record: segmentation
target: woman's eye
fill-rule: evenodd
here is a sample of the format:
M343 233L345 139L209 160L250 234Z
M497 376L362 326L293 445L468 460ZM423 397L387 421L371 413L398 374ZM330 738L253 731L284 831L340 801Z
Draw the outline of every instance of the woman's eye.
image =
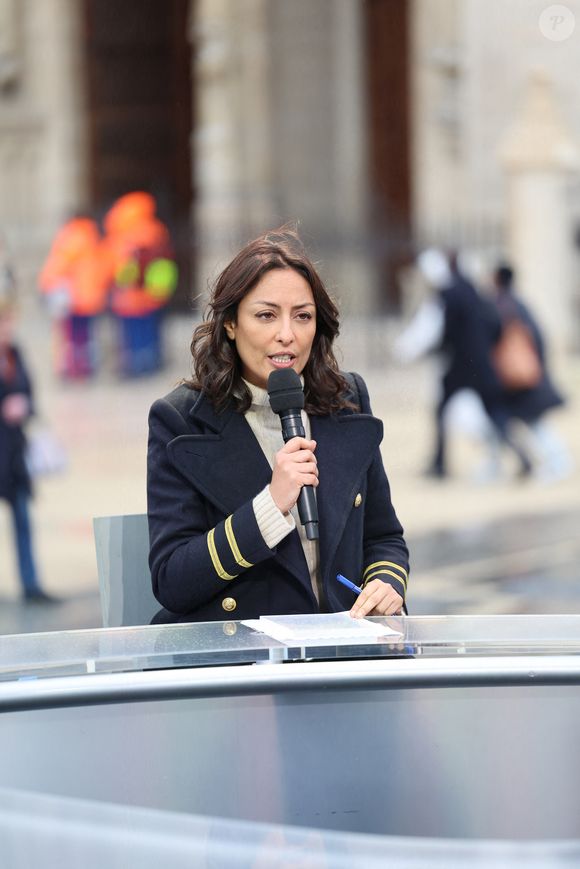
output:
M312 318L312 314L309 312L304 311L306 312L299 312L297 315L297 319L305 321L310 321Z
M264 312L259 312L257 315L258 318L261 319L268 321L274 318L274 313L271 311L262 311Z

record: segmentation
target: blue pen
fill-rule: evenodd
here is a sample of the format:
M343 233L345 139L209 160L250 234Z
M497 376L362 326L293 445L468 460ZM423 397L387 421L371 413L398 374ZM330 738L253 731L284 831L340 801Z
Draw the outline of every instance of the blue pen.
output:
M336 575L336 579L352 591L359 595L362 591L362 588L356 585L352 582L339 573Z

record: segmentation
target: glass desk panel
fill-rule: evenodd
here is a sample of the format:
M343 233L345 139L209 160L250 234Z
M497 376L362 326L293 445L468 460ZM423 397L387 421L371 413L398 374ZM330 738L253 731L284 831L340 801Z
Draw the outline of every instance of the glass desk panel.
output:
M528 616L433 616L372 618L374 622L381 623L401 632L402 636L358 645L316 645L290 647L234 621L135 627L0 636L0 681L96 673L126 672L168 668L258 664L262 662L290 663L294 661L357 658L406 657L412 656L449 657L460 655L560 655L580 654L580 615Z

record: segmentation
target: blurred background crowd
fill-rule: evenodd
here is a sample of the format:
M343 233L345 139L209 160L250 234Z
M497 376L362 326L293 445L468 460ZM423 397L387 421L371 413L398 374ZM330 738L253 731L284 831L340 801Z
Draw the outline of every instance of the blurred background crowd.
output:
M97 374L100 356L94 332L96 319L107 310L113 315L117 329L117 372L123 376L135 376L153 373L162 366L161 331L161 313L175 290L178 272L168 230L156 216L155 198L145 191L132 191L121 196L104 215L102 235L95 220L83 215L72 217L58 232L39 277L39 289L45 298L47 311L56 322L55 369L63 379L84 379Z
M580 381L580 98L575 84L580 68L580 4L524 0L103 0L0 0L0 371L2 411L0 434L0 632L99 625L100 618L92 516L145 512L146 413L152 401L190 373L187 349L193 325L203 313L208 283L238 247L264 229L294 220L339 303L343 320L339 347L343 368L360 371L369 383L375 411L385 422L384 454L396 505L411 545L413 576L410 612L577 612L580 605L579 483ZM2 489L2 470L8 455L18 455L18 474Z

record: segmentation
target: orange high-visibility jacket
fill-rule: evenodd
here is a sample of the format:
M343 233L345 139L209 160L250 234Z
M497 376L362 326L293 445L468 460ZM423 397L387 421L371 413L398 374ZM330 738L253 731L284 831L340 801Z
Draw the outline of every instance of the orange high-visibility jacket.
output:
M143 316L165 305L172 289L168 293L155 295L148 292L145 282L145 271L148 264L159 258L172 259L172 253L169 232L163 223L155 216L156 206L153 196L143 191L134 191L119 198L104 218L106 256L113 275L112 309L119 317Z
M108 266L102 256L102 243L97 225L91 218L79 217L69 221L58 231L39 277L39 288L42 293L48 295L54 292L66 290L70 299L70 313L83 316L93 316L102 312L105 307L111 277Z

